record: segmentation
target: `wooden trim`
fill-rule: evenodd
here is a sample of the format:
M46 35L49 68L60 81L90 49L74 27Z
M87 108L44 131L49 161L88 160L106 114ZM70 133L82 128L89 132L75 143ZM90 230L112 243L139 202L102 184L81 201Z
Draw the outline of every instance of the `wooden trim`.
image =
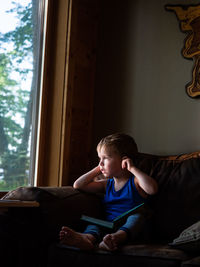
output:
M66 52L67 48L68 25L69 19L69 6L70 0L61 0L57 1L51 0L49 2L47 24L46 50L45 52L43 92L41 114L41 122L40 129L38 161L37 182L36 186L59 186L60 152L62 136L63 108L64 103L63 99L65 88L64 83L65 85Z
M3 208L19 207L38 207L40 206L39 202L35 201L26 201L20 200L6 199L2 199L4 200L0 200L0 209Z
M63 185L63 174L64 168L66 171L66 166L64 166L65 162L64 159L65 155L70 153L69 145L65 146L65 142L69 144L70 140L70 136L71 122L70 118L71 116L71 109L72 91L70 87L68 87L69 71L69 63L70 43L71 38L72 8L72 0L69 3L69 11L68 30L67 39L66 60L65 78L64 89L65 87L63 98L63 107L62 128L62 134L61 147L60 164L60 168L58 185L61 186ZM69 118L68 120L66 119Z

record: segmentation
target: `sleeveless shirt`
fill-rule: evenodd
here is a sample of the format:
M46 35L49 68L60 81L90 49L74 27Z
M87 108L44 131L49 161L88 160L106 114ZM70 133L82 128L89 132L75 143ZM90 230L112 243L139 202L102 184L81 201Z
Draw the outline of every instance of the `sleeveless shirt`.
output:
M105 196L103 201L106 219L106 220L111 221L113 221L116 217L125 212L146 201L146 199L141 196L136 188L134 181L135 176L131 176L129 179L121 189L117 191L115 191L114 184L114 179L112 178L107 181L106 192Z

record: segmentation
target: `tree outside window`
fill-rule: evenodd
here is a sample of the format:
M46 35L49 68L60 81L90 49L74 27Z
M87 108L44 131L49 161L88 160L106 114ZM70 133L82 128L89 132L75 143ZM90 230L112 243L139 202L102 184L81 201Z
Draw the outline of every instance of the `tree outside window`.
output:
M12 28L7 31L0 27L0 190L5 191L13 189L19 186L24 186L31 185L32 181L31 176L33 174L30 170L33 165L36 142L37 122L39 106L40 85L42 49L42 23L43 19L41 9L43 0L20 0L16 1L10 0L0 2L0 7L6 3L8 8L4 15L8 15L6 20L4 16L0 16L0 25L9 26L5 24L13 23Z

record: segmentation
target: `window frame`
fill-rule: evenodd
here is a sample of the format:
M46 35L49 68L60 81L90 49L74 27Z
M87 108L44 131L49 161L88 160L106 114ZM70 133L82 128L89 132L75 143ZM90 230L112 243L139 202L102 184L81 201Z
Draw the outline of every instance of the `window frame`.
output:
M59 1L49 0L47 15L46 37L44 61L44 70L42 96L41 110L40 129L38 147L38 154L36 178L35 186L59 186L63 183L60 179L61 175L62 154L63 132L63 122L65 121L66 99L67 88L66 84L67 74L67 63L69 53L68 44L69 44L70 12L71 0L61 0Z

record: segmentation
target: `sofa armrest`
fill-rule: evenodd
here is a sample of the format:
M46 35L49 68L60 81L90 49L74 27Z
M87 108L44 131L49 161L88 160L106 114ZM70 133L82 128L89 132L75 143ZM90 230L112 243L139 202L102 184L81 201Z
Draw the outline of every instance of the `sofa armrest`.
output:
M83 226L80 222L80 218L82 214L95 217L100 217L102 212L101 203L101 197L97 196L97 195L85 193L75 189L69 185L64 187L20 187L7 193L2 199L34 200L40 202L40 207L38 208L40 215L40 220L42 217L42 222L44 227L49 231L54 232L58 232L63 225L66 225L73 228L78 230Z

